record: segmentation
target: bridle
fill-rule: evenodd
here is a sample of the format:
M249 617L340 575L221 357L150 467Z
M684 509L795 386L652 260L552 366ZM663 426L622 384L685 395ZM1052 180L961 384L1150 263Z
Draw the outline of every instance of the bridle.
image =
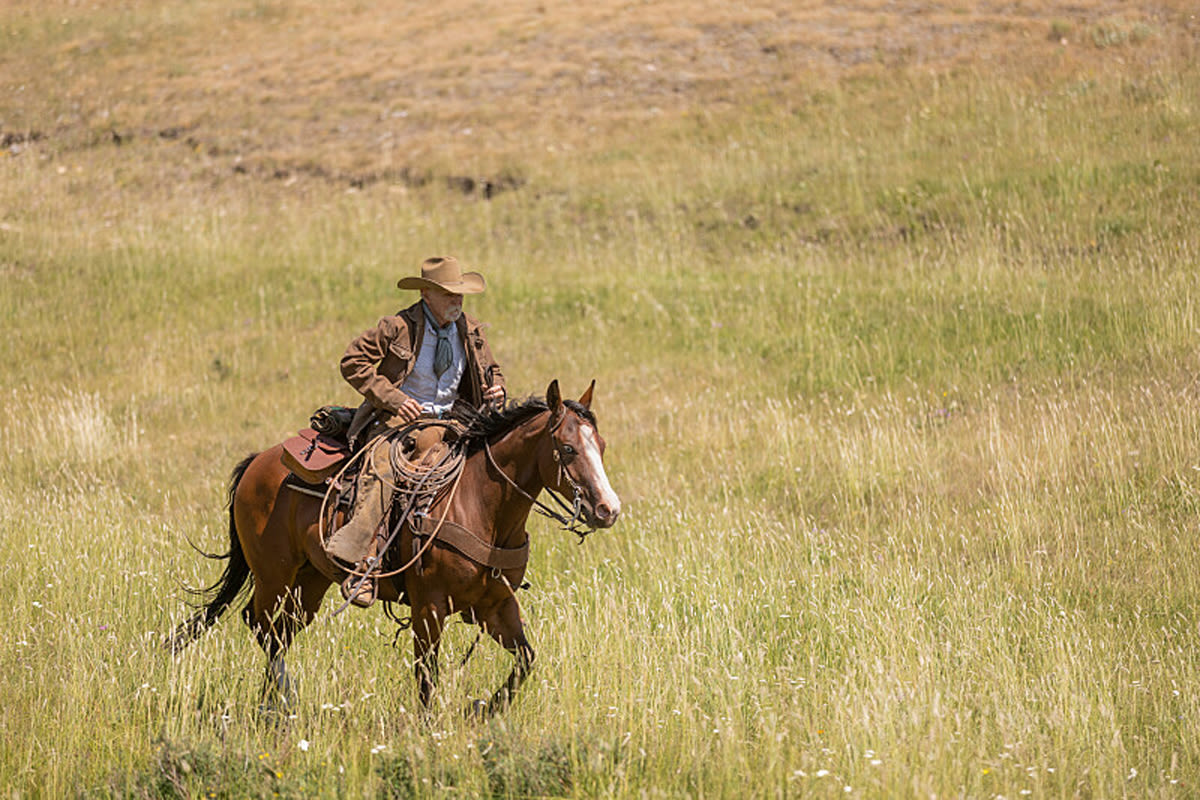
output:
M558 522L563 530L576 534L580 543L596 529L583 520L583 491L566 466L566 455L562 452L562 448L553 435L566 418L566 409L562 409L556 420L552 419L547 428L554 448L553 457L558 467L557 483L561 485L565 479L572 489L574 498L569 502L554 489L548 486L545 489L562 510L550 507L528 493L503 471L496 462L486 439L484 441L484 449L490 465L521 495L530 501L538 513Z

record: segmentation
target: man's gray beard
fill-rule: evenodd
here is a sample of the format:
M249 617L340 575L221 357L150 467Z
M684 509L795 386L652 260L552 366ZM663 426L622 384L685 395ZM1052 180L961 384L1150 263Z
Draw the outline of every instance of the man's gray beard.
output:
M447 310L445 315L447 323L454 322L458 320L462 313L461 307L455 307Z

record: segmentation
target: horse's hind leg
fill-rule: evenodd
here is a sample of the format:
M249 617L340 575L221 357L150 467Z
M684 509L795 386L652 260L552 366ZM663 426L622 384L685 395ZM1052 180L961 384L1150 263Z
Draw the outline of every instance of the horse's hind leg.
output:
M486 704L480 701L472 705L467 711L469 716L491 716L508 708L513 698L530 673L535 659L535 653L525 635L519 611L519 606L515 596L510 596L491 614L480 620L481 627L496 641L514 656L516 662L504 685L497 690Z
M261 585L257 586L251 605L247 609L247 619L268 659L263 689L263 711L269 714L287 713L294 707L296 702L296 689L286 670L285 654L296 634L311 622L320 606L330 581L308 563L299 570L288 589L264 589Z
M268 659L262 691L263 699L259 710L268 716L287 712L295 703L295 689L287 673L284 655L291 637L287 634L290 626L285 617L278 613L290 591L284 587L266 586L260 581L256 586L250 603L243 612L245 622L250 627Z

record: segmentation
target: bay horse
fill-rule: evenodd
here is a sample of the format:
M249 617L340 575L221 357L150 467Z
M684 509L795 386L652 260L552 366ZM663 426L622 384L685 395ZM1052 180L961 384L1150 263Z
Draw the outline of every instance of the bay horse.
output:
M227 560L223 574L207 591L209 598L164 641L176 653L210 628L250 582L253 594L241 614L269 659L263 688L271 711L279 699L285 708L294 702L295 692L283 659L296 634L314 620L328 588L347 573L326 555L321 539L322 498L287 489L288 468L281 462L282 444L246 458L233 471L229 491L229 551L205 556ZM591 408L594 380L578 401L562 399L557 381L552 381L544 397L477 413L463 436L466 456L457 490L438 496L426 517L447 519L497 549L528 546L527 519L543 488L575 499L575 507L590 528L609 528L616 522L622 506L606 475L602 460L605 446ZM488 716L506 707L528 675L535 656L524 629L514 588L522 585L526 565L504 569L485 566L434 538L418 562L392 581L379 580L379 599L386 602L409 601L418 691L423 708L429 709L436 682L439 641L446 622L455 614L476 625L514 656L515 664L505 683L486 702L478 701L469 711ZM391 550L404 554L414 553L412 523L406 522Z

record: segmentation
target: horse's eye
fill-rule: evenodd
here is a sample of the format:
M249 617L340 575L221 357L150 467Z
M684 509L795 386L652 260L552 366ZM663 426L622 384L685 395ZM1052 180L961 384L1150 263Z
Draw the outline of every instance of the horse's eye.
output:
M576 450L571 446L567 444L563 444L561 447L562 453L566 456L572 456L576 454Z

